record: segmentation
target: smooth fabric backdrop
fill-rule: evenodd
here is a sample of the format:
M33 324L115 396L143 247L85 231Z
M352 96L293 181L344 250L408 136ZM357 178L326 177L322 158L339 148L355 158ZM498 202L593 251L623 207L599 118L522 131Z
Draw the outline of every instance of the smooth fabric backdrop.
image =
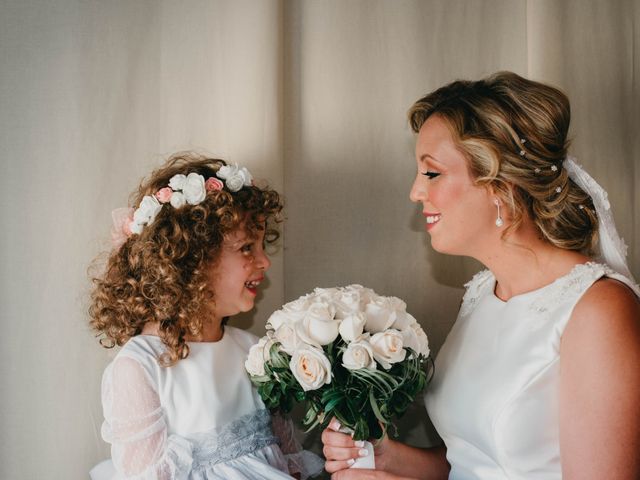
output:
M2 407L0 417L0 478L86 478L89 467L109 454L101 438L100 376L111 354L101 349L87 327L88 265L107 248L111 209L121 206L143 175L174 151L192 149L241 163L285 193L288 220L258 310L233 322L260 335L270 311L316 286L362 283L383 294L400 296L423 325L436 353L454 321L465 283L480 266L472 260L439 255L430 248L418 207L409 203L408 192L415 173L412 134L406 123L406 110L416 98L455 78L478 78L503 68L560 86L569 94L573 109L573 154L607 188L620 231L629 244L631 270L640 277L640 199L640 136L636 133L640 112L640 2L632 0L306 0L72 1L3 0L0 4L0 134L3 155L1 261L2 266L0 360ZM421 446L435 441L420 404L401 423L401 437Z

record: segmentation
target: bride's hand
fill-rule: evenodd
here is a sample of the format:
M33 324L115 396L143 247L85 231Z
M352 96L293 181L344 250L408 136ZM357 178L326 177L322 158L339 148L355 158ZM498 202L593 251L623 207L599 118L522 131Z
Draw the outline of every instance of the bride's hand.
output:
M332 473L347 469L355 462L355 460L364 456L368 453L363 441L356 441L349 435L338 431L341 427L339 422L334 417L326 429L322 432L323 452L326 459L325 468L327 472ZM376 461L377 469L383 470L381 462L388 440L385 436L384 439L376 443L374 450ZM367 477L347 477L350 478L369 478ZM374 478L387 478L385 477L371 477ZM373 470L365 470L370 473Z

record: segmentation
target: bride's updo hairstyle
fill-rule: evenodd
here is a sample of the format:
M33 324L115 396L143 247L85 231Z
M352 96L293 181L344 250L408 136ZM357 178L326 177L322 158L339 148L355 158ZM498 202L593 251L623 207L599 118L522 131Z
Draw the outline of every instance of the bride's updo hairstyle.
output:
M597 234L598 222L591 198L569 178L563 166L569 143L567 137L570 121L570 105L567 96L556 88L523 78L512 72L500 72L480 81L456 81L440 88L420 99L412 106L408 114L411 127L417 134L430 115L437 115L446 122L458 149L467 157L469 170L477 185L492 187L510 211L513 221L505 231L505 236L519 228L525 216L529 217L548 241L561 248L591 253Z
M189 354L189 348L184 338L186 334L197 335L202 331L203 323L215 306L215 293L208 287L208 270L219 258L225 236L242 227L249 238L257 238L259 231L265 230L265 242L274 243L280 235L275 227L280 218L282 204L278 193L268 188L252 185L230 190L218 180L213 180L220 189L207 189L205 198L197 204L185 204L177 208L165 203L152 221L144 226L139 233L130 234L123 243L110 252L104 271L93 279L94 288L91 294L90 324L100 338L100 343L107 348L123 344L132 337L141 333L146 322L158 322L160 338L167 347L167 352L160 360L165 365L172 365ZM140 206L145 196L154 196L167 187L174 175L196 173L207 179L214 179L218 170L227 164L222 160L209 158L191 153L182 153L173 156L147 179L143 181L131 198L131 205Z

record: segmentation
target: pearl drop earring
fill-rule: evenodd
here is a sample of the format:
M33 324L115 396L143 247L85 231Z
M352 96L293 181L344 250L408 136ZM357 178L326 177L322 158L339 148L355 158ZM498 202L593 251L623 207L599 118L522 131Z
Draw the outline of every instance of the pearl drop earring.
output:
M495 219L495 223L496 227L502 227L504 224L504 222L501 216L500 209L500 204L499 200L495 199L494 202L497 207L498 211L496 221Z

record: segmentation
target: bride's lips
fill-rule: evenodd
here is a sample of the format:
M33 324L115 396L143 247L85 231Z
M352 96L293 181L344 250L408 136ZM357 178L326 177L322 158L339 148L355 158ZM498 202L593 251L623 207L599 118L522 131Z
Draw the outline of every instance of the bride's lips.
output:
M426 222L426 230L428 231L430 230L440 221L441 215L440 213L424 212L423 213L424 218L425 216Z

